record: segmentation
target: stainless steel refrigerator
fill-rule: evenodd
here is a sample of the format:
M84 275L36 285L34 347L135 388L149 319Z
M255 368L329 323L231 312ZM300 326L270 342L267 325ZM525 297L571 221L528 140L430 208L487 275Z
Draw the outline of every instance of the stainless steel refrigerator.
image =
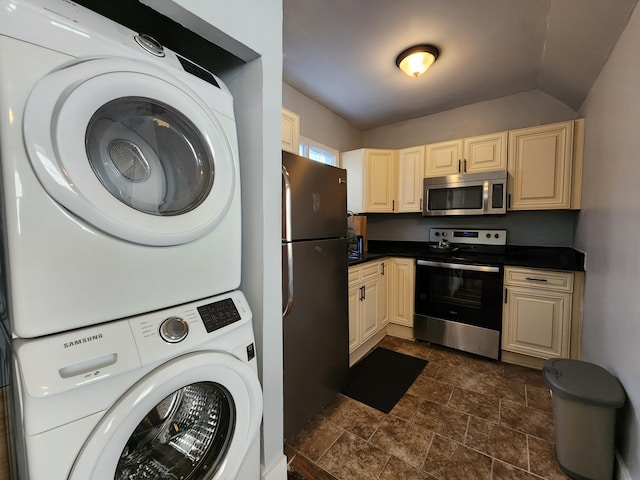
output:
M284 380L284 439L291 437L303 427L304 423L331 401L346 383L349 369L347 265L348 246L346 236L346 170L323 164L283 151L282 173L283 177L282 237Z

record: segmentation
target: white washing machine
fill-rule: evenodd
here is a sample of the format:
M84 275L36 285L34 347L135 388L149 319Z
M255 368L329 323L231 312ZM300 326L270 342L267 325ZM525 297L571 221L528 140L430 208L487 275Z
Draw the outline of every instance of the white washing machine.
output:
M236 289L240 282L241 240L240 187L236 128L231 93L217 77L145 37L67 0L0 0L0 158L2 178L3 234L13 336L31 338L74 329L192 301Z
M251 313L242 292L235 292L140 316L37 339L14 339L14 355L17 432L23 435L16 439L20 470L19 478L33 480L181 479L185 480L220 479L255 480L260 477L259 431L262 417L262 396L257 374Z

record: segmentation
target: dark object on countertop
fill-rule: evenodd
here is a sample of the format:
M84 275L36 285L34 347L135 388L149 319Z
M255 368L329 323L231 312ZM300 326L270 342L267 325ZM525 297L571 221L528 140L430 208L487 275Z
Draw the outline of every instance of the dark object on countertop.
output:
M350 369L348 383L342 391L343 394L385 413L389 413L428 363L428 361L378 347L357 364Z

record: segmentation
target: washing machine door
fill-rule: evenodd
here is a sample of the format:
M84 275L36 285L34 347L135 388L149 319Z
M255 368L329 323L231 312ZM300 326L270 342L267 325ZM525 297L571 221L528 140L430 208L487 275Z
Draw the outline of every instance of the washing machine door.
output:
M182 356L152 371L135 385L105 414L88 439L74 463L69 480L99 480L174 479L191 480L235 478L249 448L258 434L262 415L262 398L260 385L254 372L245 364L227 354L216 352L200 352Z
M128 241L146 245L175 245L192 241L206 234L222 220L229 209L237 182L237 164L229 136L218 115L190 87L167 72L149 64L125 59L102 58L82 61L50 73L36 84L28 98L24 115L24 141L33 169L49 196L73 214L106 233ZM212 86L212 95L228 96L227 93ZM231 141L235 143L235 130Z

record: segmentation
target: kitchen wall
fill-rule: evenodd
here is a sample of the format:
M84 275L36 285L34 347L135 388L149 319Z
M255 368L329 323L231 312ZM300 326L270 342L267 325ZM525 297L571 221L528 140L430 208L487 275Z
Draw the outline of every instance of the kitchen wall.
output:
M578 113L552 97L540 91L531 91L465 106L447 111L387 125L367 130L363 133L363 146L371 148L402 148L477 135L580 118Z
M515 245L573 246L575 226L578 213L574 211L553 211L549 212L524 211L520 212L509 212L504 216L470 217L424 217L420 214L415 213L405 214L367 214L367 227L368 239L383 240L428 241L429 229L433 227L452 227L494 229L507 229L507 244Z
M620 379L627 393L628 403L619 413L617 445L629 473L620 477L624 480L640 479L640 360L637 352L640 341L640 297L638 288L640 265L638 242L640 235L640 169L638 137L640 122L640 58L636 49L640 43L640 9L636 8L626 28L614 48L607 63L601 72L581 110L586 120L582 211L577 222L576 246L588 252L589 264L586 276L582 348L584 359L603 366Z
M283 106L301 116L300 134L303 136L340 151L347 151L362 147L362 131L356 128L344 119L300 92L290 85L283 83L282 94Z

